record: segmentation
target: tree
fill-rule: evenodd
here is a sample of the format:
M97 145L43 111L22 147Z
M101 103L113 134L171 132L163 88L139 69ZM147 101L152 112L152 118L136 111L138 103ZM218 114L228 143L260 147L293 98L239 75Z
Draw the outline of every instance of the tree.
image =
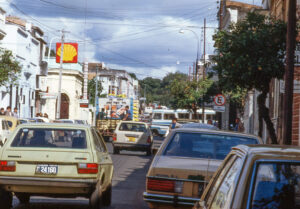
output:
M94 79L88 81L88 87L89 99L89 103L94 105L95 101L96 87L96 78L92 78ZM102 90L103 90L101 81L98 80L98 95L96 96L101 97L101 94Z
M14 57L11 51L3 48L0 48L0 86L2 86L8 84L14 84L17 80L19 76L21 71L21 67L19 63Z
M56 57L56 53L52 48L50 52L50 57ZM48 56L49 51L49 47L46 47L45 54L45 56Z
M173 97L171 104L174 109L182 108L185 109L192 110L195 115L194 117L197 118L197 109L201 106L203 102L209 102L210 98L214 94L213 89L216 89L211 87L215 86L214 85L212 80L208 78L200 80L199 81L195 80L187 82L188 81L180 81L176 79L171 83L171 94Z
M247 14L246 18L230 26L229 31L220 31L215 34L214 38L217 55L214 59L216 63L214 70L218 73L220 85L224 91L233 92L239 89L242 91L249 91L254 89L258 90L260 94L257 99L259 111L260 127L262 127L262 120L265 121L269 134L273 144L277 143L277 138L274 127L269 115L269 110L266 106L265 102L269 91L269 84L273 78L281 79L284 74L284 62L286 39L286 24L279 20L272 19L256 13L252 12ZM260 131L259 135L261 136L262 132Z

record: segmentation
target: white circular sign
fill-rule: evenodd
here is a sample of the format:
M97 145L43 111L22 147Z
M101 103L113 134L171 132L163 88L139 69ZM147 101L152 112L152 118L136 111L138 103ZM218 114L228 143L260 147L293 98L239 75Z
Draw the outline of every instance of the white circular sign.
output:
M214 99L214 103L218 106L223 106L225 104L226 100L225 96L221 94L219 94L215 96Z

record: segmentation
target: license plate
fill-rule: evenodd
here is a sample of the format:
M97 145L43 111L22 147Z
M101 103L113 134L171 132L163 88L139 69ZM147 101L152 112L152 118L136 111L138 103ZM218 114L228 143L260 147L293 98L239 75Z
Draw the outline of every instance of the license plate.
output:
M56 165L37 165L35 173L38 174L52 175L56 175L58 171L58 166Z
M136 142L136 138L134 137L128 137L129 142Z

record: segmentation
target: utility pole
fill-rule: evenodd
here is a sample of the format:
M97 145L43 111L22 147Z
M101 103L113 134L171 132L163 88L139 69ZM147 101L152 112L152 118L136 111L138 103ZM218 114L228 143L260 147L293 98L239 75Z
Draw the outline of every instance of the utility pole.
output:
M98 63L96 66L96 75L95 79L96 77L95 81L96 79L95 83L96 82L95 86L96 88L95 92L95 96L94 100L95 98L94 104L95 108L94 111L93 126L96 126L96 116L97 118L96 114L97 110L95 109L98 107L96 107L98 104L98 100L97 102L98 98Z
M205 60L206 52L206 18L204 18L204 36L203 43L204 41L203 46L203 66L204 64L203 69L203 79L205 79L206 75L205 77L206 69L206 58ZM202 104L202 123L205 123L205 107L204 96L203 94L202 101L203 99Z
M292 143L292 125L293 103L293 98L294 76L294 55L295 51L296 33L296 0L289 0L288 7L287 33L286 57L286 66L284 80L285 78L285 85L284 102L283 106L284 110L283 119L283 144L291 145Z
M66 31L64 29L60 32L62 33L61 36L61 46L60 63L59 79L58 92L57 104L56 111L57 109L56 114L56 119L60 119L61 103L61 91L62 77L63 61L64 46L64 42L65 36Z

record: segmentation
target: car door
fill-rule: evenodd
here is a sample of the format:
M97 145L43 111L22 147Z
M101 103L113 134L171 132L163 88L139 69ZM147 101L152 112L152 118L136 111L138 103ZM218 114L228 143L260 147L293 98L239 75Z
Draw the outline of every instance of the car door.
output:
M102 183L104 187L105 188L111 184L112 177L113 171L113 167L112 160L108 152L107 148L101 135L93 128L91 130L92 132L95 150L96 151L95 153L98 163L100 163L101 170L104 171L99 175L103 175Z

